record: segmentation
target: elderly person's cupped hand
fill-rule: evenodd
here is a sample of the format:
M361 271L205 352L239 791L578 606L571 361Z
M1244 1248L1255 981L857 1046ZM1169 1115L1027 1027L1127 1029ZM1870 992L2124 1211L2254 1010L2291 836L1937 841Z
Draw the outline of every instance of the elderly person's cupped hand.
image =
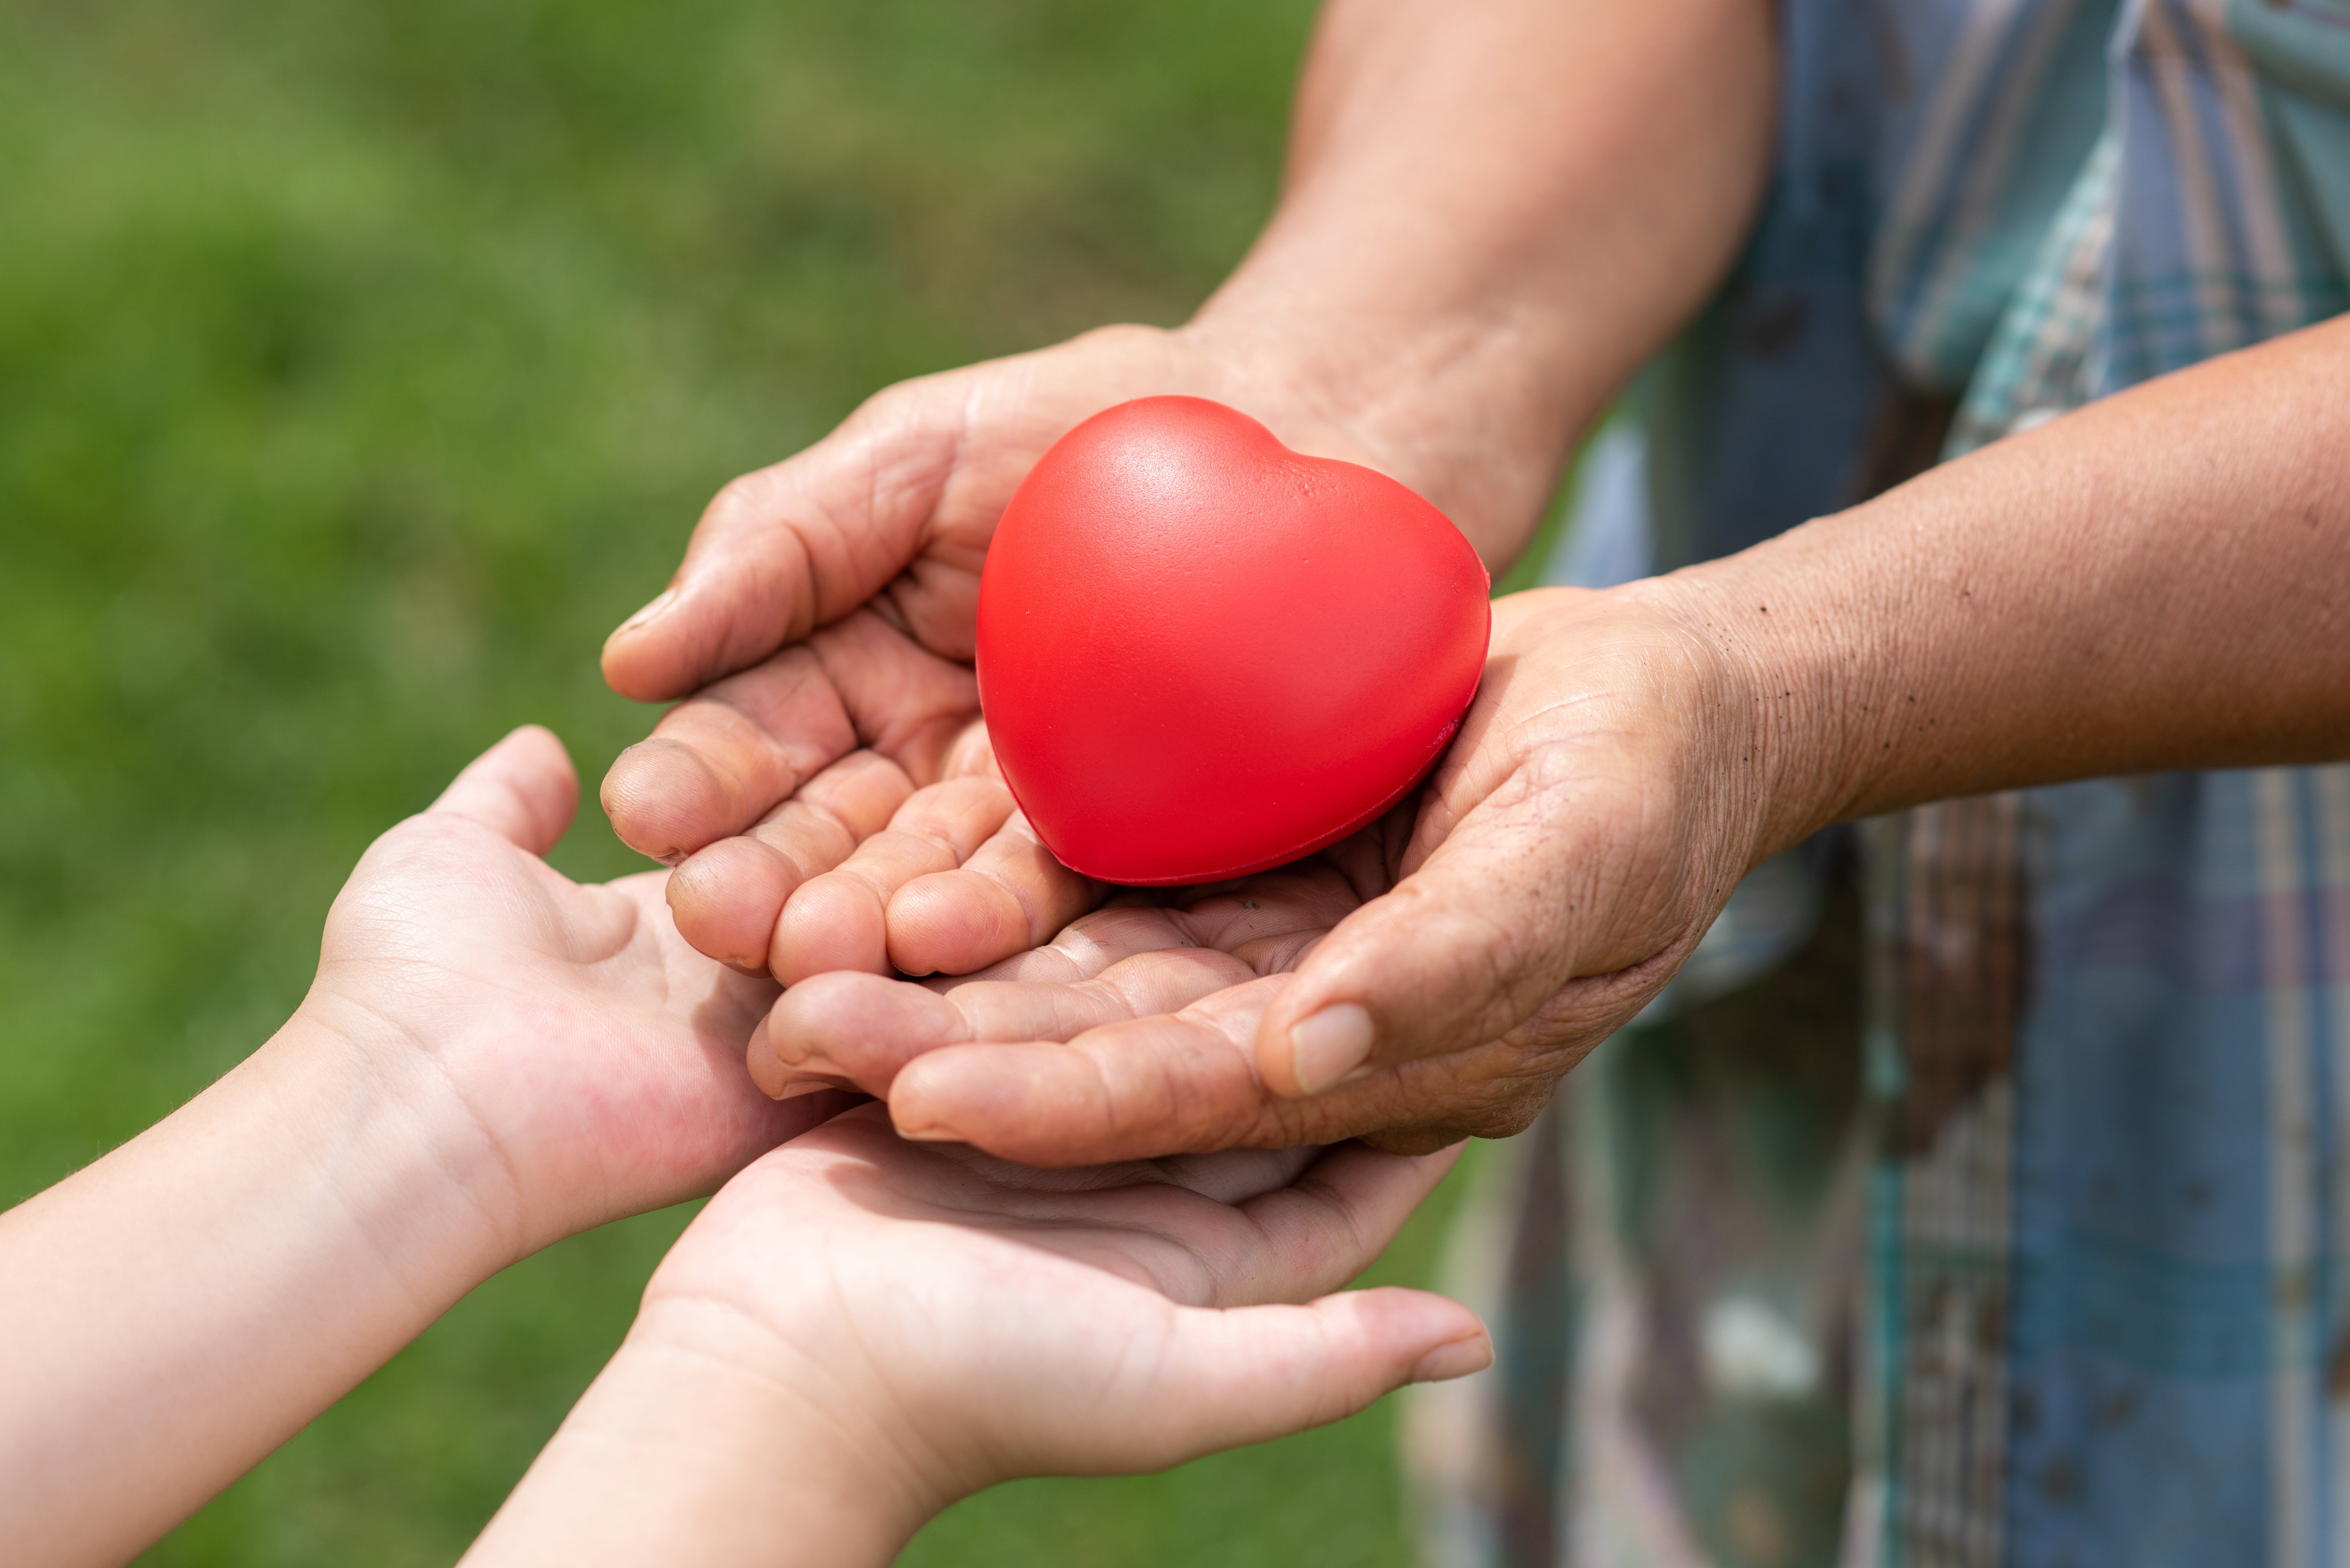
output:
M764 885L691 860L671 887L682 929L701 943L744 906L788 988L751 1044L752 1072L772 1094L839 1082L886 1095L899 1128L1044 1164L1361 1136L1399 1150L1523 1127L1564 1071L1665 984L1749 866L1829 823L1953 794L2109 773L2300 761L2337 755L2350 729L2350 562L2325 530L2340 521L2350 392L2350 328L2334 324L2117 396L1731 558L1603 594L1535 592L1499 602L1487 677L1460 735L1424 789L1370 830L1294 867L1212 888L1114 896L1056 866L1026 831L975 732L959 742L958 777L877 808L860 832Z
M968 1141L1011 1158L1055 1164L1243 1144L1277 1147L1363 1134L1391 1148L1421 1148L1523 1127L1574 1061L1655 994L1703 931L1759 843L1752 701L1742 672L1675 617L1637 600L1552 589L1499 601L1488 673L1458 741L1425 787L1374 826L1301 863L1210 888L1124 891L1028 951L994 916L998 905L1027 891L993 869L935 872L899 886L886 905L891 951L955 950L992 966L921 984L849 968L797 980L751 1044L753 1074L774 1094L843 1082L887 1096L901 1131ZM1091 886L1061 870L1052 892L1066 908ZM878 835L832 877L857 877L859 858L888 859Z

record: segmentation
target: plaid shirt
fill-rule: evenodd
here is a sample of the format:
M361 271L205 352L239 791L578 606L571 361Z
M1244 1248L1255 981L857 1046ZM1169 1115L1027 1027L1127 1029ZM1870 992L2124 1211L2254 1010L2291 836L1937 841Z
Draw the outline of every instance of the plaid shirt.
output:
M2350 1552L2350 766L2108 779L1945 804L1865 825L1856 858L1866 939L1848 961L1821 933L1838 854L1817 845L1751 877L1663 1003L1581 1068L1540 1130L1484 1164L1454 1272L1497 1323L1502 1376L1424 1397L1407 1431L1432 1559L1447 1563L1980 1564L2336 1564ZM1578 516L1553 579L1603 583L1727 552L2096 397L2350 307L2350 0L1788 0L1783 110L1771 199L1732 283L1586 460ZM1735 1064L1803 1028L1805 965L1866 987L1865 1007L1820 1012L1814 1056L1859 1080L1840 1098L1835 1072Z

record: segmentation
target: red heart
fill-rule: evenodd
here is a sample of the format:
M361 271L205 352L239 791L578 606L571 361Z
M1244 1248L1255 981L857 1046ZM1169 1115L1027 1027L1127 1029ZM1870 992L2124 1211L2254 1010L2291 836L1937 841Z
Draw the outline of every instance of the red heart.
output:
M1473 550L1443 514L1401 484L1356 464L1292 452L1254 420L1205 399L1156 396L1116 406L1078 425L1045 453L1007 504L986 556L976 616L980 698L999 765L1041 841L1066 865L1107 882L1156 885L1218 880L1286 862L1335 841L1374 819L1419 782L1455 732L1481 679L1491 625L1487 575Z

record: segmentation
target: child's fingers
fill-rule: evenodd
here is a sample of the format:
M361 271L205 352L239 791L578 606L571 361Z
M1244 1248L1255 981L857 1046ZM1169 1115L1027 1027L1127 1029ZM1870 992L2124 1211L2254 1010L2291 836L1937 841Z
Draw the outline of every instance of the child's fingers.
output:
M1428 1292L1386 1287L1326 1296L1303 1306L1264 1305L1229 1309L1178 1308L1173 1331L1150 1364L1148 1388L1120 1388L1118 1399L1105 1404L1142 1417L1115 1450L1058 1450L1055 1459L1087 1469L1163 1467L1216 1450L1274 1438L1352 1415L1407 1382L1444 1380L1482 1369L1492 1362L1491 1340L1470 1309Z
M1071 1174L1079 1178L1115 1172L1126 1185L1085 1195L1092 1213L1022 1210L1024 1217L1061 1218L1120 1238L1110 1248L1141 1267L1151 1286L1184 1306L1228 1308L1305 1300L1342 1287L1375 1262L1404 1222L1457 1160L1458 1146L1429 1156L1395 1156L1348 1142L1329 1149L1235 1150L1084 1168ZM1073 1256L1096 1261L1078 1249L1087 1233L1076 1227L1067 1246ZM1170 1201L1170 1188L1213 1200L1211 1204ZM959 1145L941 1147L968 1158L978 1158ZM1149 1237L1171 1243L1164 1251L1150 1247Z
M1042 942L1099 901L1106 887L1066 868L1038 840L1024 814L1014 813L962 867L915 877L898 890L888 905L889 951L895 967L909 974L967 974Z
M821 972L846 970L889 973L886 911L889 898L913 877L959 866L1000 827L1014 808L1009 790L993 777L957 776L912 793L884 829L869 836L836 868L809 878L787 898L775 929L768 961L775 977L788 986Z
M1354 1142L1334 1147L1293 1182L1244 1201L1240 1206L1260 1232L1265 1275L1253 1300L1290 1300L1336 1289L1357 1277L1377 1259L1409 1218L1459 1160L1461 1144L1423 1156L1389 1155Z
M1232 1307L1305 1300L1345 1286L1376 1261L1401 1226L1456 1161L1459 1146L1427 1156L1396 1156L1348 1142L1329 1149L1233 1150L1080 1168L1066 1175L1094 1184L1056 1211L1049 1196L1032 1200L1016 1210L1024 1218L1067 1223L1070 1254L1080 1257L1087 1225L1120 1239L1111 1246L1142 1266L1155 1288L1183 1305ZM1024 1188L1036 1168L989 1162L987 1169L1018 1171ZM983 1158L962 1146L946 1145L941 1153L967 1159ZM1154 1256L1144 1237L1173 1242L1171 1251ZM1174 1189L1211 1203L1174 1198Z
M544 856L559 840L577 810L578 781L562 742L549 731L538 725L522 725L468 764L428 809L475 819L532 855Z
M702 953L750 972L764 972L778 919L785 901L806 880L839 866L865 838L882 828L913 792L913 783L898 764L869 750L858 750L825 769L745 833L708 846L687 859L668 879L667 898L681 935Z
M1064 1041L1101 1025L1176 1011L1252 977L1240 960L1197 949L1147 953L1112 966L1092 980L1068 983L972 982L944 992L871 974L836 971L815 976L787 990L773 1009L762 1042L783 1070L761 1077L788 1086L796 1072L854 1084L867 1093L885 1096L904 1064L931 1051L977 1041Z

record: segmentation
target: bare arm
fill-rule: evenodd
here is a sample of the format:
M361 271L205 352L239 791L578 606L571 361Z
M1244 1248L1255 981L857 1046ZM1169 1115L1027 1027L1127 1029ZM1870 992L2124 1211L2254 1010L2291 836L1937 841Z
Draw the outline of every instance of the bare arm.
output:
M2346 317L2162 379L1937 470L1875 501L1737 556L1627 591L1690 618L1753 670L1773 808L1764 847L1791 842L1818 825L1939 798L2093 775L2334 760L2350 752L2350 321Z
M2168 377L1951 463L1877 499L1730 558L1597 597L1581 616L1563 608L1547 637L1525 638L1520 678L1561 704L1483 732L1444 773L1401 866L1409 880L1336 928L1264 1014L1253 1043L1257 1065L1279 1090L1334 1082L1326 1062L1297 1074L1298 1026L1331 1006L1360 1006L1367 1026L1346 1039L1342 1069L1452 1051L1462 1039L1512 1040L1560 1070L1668 979L1747 867L1826 823L1968 793L2142 770L2326 761L2350 753L2350 320L2341 320ZM1560 832L1562 806L1600 820ZM1615 990L1620 1008L1577 1006ZM1577 875L1575 856L1613 869Z
M1760 199L1771 140L1775 49L1768 7L1743 0L1695 0L1633 6L1523 0L1337 0L1325 11L1300 88L1283 202L1254 249L1194 321L1193 330L1274 345L1274 357L1348 423L1364 448L1446 510L1497 566L1517 554L1572 442L1603 401L1695 308L1726 268Z
M296 1015L255 1054L171 1117L50 1189L0 1215L0 1563L46 1568L125 1562L347 1392L471 1288L515 1259L576 1231L713 1189L744 1164L839 1106L774 1106L743 1082L738 1055L774 988L731 974L686 949L665 919L655 877L599 888L570 884L538 858L569 823L577 786L561 746L544 731L522 730L473 763L431 810L390 830L370 849L329 914L317 981Z

